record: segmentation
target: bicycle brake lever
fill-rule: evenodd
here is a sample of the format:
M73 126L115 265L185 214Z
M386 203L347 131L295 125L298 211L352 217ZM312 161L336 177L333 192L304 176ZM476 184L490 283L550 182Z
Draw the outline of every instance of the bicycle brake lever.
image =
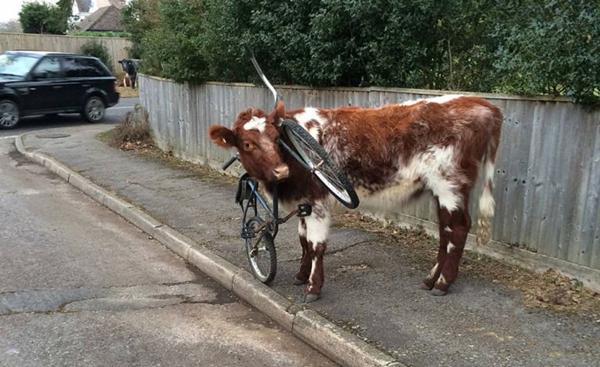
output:
M227 170L235 161L239 159L239 157L236 153L236 155L232 157L222 166L222 170Z

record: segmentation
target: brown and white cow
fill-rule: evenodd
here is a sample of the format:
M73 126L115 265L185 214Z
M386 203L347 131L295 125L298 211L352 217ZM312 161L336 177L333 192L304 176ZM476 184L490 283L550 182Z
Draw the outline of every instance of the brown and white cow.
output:
M281 202L291 207L301 203L312 204L312 215L299 220L299 234L302 251L301 265L295 280L295 284L306 284L306 301L313 301L319 297L324 280L323 256L325 252L330 222L331 197L323 187L286 152L279 147L280 129L278 125L283 118L294 120L311 133L348 177L357 189L360 199L377 198L385 200L388 204L399 205L427 190L433 194L438 212L440 242L437 260L421 286L437 295L445 295L457 276L459 264L471 224L468 208L469 197L477 180L480 168L484 170L484 189L479 202L478 244L486 244L490 236L490 224L494 211L494 200L492 194L495 156L499 142L503 116L499 109L482 98L454 95L450 95L373 108L348 107L333 109L307 108L286 112L282 102L268 115L254 108L240 113L232 129L221 126L211 126L210 138L221 147L238 149L241 162L248 173L261 182L269 192L277 183Z

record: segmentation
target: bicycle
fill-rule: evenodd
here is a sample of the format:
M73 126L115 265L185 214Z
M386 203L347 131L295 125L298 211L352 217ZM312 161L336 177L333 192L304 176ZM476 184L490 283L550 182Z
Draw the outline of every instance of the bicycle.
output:
M279 206L277 192L277 185L272 195L272 207L268 201L259 191L259 183L246 173L240 177L236 199L242 210L242 222L241 235L252 273L257 279L266 284L270 283L274 279L277 268L277 256L274 242L278 232L279 225L284 223L294 216L302 217L309 216L313 210L309 204L302 204L282 218L279 217ZM328 189L331 194L345 206L352 209L356 208L359 204L358 196L347 178L335 165L321 145L311 136L309 132L292 120L285 120L280 123L281 131L280 146L306 169L310 172ZM278 93L265 76L253 55L251 61L262 80L273 95L276 107L279 98ZM221 167L224 171L240 157L236 154ZM285 142L290 141L291 146Z
M274 279L277 269L277 256L274 242L278 232L279 226L295 216L302 217L309 216L312 212L311 206L307 204L300 204L297 208L283 217L279 216L278 190L276 185L272 195L272 207L266 198L259 192L259 183L246 173L240 177L235 201L242 207L242 220L241 237L244 242L244 247L253 275L263 283L268 284ZM283 138L279 140L279 145L306 169L310 171L342 204L349 208L356 208L359 203L356 193L346 177L332 162L325 151L307 131L295 122L290 120L284 120L281 125L282 131L293 146L288 145ZM225 170L240 158L236 155L221 167Z

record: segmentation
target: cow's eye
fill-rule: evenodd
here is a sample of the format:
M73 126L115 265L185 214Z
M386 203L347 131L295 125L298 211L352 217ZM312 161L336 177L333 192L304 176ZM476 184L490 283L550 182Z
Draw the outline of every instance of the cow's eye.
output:
M246 151L250 151L254 149L254 145L252 143L248 142L244 142L243 145L243 149Z

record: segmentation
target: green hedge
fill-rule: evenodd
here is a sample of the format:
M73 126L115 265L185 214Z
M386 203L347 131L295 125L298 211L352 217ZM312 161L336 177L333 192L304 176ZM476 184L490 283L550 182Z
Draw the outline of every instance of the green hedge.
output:
M597 103L600 97L600 1L478 0L312 0L292 1L242 0L133 0L125 10L125 23L134 45L132 56L144 58L145 72L181 81L202 82L207 80L240 81L257 81L248 59L251 50L255 53L268 76L276 83L321 86L386 86L531 94L568 95L583 103Z

